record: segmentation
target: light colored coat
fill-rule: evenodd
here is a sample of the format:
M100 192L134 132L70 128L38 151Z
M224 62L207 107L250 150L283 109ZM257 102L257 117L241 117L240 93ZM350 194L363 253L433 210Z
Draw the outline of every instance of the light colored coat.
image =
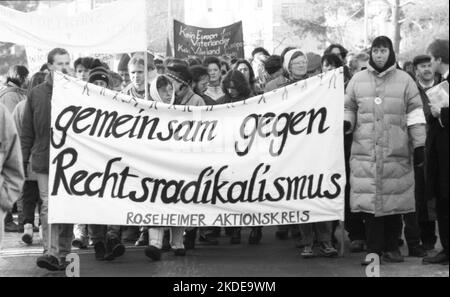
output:
M18 136L14 122L11 115L4 105L0 104L0 210L5 212L11 210L15 202L19 197L21 193L24 181L24 177L22 157L20 145L20 140Z
M389 215L409 213L415 211L413 156L413 152L415 148L424 146L426 137L425 126L425 118L423 114L422 103L418 89L415 83L407 73L397 69L395 65L382 73L378 73L371 67L356 74L348 84L345 102L345 120L350 122L353 132L353 140L350 161L350 180L351 190L350 203L352 212L361 212L373 214L377 217Z

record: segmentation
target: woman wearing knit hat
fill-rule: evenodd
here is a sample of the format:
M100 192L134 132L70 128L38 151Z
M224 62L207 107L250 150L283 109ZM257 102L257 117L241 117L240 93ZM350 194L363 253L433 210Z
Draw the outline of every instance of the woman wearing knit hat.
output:
M88 82L104 88L109 88L110 86L110 77L109 72L105 67L101 66L98 66L90 70L89 75Z
M285 72L284 76L281 76L273 80L267 84L264 91L269 92L293 83L299 81L303 80L307 78L307 73L308 59L306 55L302 51L298 49L293 49L286 52L283 61L283 68Z
M365 222L368 252L382 255L385 262L404 262L398 247L398 239L402 229L402 219L400 215L415 212L415 206L414 189L415 191L414 167L423 167L425 138L425 118L418 88L412 78L402 70L397 69L396 58L392 43L388 37L380 36L373 41L370 52L370 60L368 69L357 73L348 83L345 101L345 119L344 128L347 134L354 132L350 160L350 200L351 212L362 213ZM366 265L371 263L365 260L361 264Z

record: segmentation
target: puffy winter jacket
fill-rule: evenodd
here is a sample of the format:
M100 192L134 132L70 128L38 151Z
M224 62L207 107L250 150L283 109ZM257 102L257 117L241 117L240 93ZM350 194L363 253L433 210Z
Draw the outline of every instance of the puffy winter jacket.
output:
M351 123L353 134L350 162L351 171L350 176L351 193L350 202L352 212L362 212L374 214L376 217L403 213L415 212L414 185L413 152L415 148L424 146L426 138L425 121L420 94L416 84L407 73L396 69L395 65L380 74L371 67L355 75L348 84L345 102L345 119Z

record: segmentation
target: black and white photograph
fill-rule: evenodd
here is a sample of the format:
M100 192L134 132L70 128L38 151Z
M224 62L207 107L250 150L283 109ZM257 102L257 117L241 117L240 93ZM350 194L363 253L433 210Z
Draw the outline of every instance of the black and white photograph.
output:
M332 278L449 277L449 2L445 0L32 0L0 1L0 278L33 277L142 277L151 278L151 286L167 293L157 296L197 296L237 294L241 296L280 296L298 284L297 278L323 277Z

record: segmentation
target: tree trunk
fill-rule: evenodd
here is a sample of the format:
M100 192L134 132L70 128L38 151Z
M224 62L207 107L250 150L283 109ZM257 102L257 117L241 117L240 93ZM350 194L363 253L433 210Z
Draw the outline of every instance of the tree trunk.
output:
M398 55L400 51L400 43L401 39L400 32L400 28L401 24L399 23L400 11L400 0L393 0L392 3L392 24L394 32L393 37L393 44L396 55Z

